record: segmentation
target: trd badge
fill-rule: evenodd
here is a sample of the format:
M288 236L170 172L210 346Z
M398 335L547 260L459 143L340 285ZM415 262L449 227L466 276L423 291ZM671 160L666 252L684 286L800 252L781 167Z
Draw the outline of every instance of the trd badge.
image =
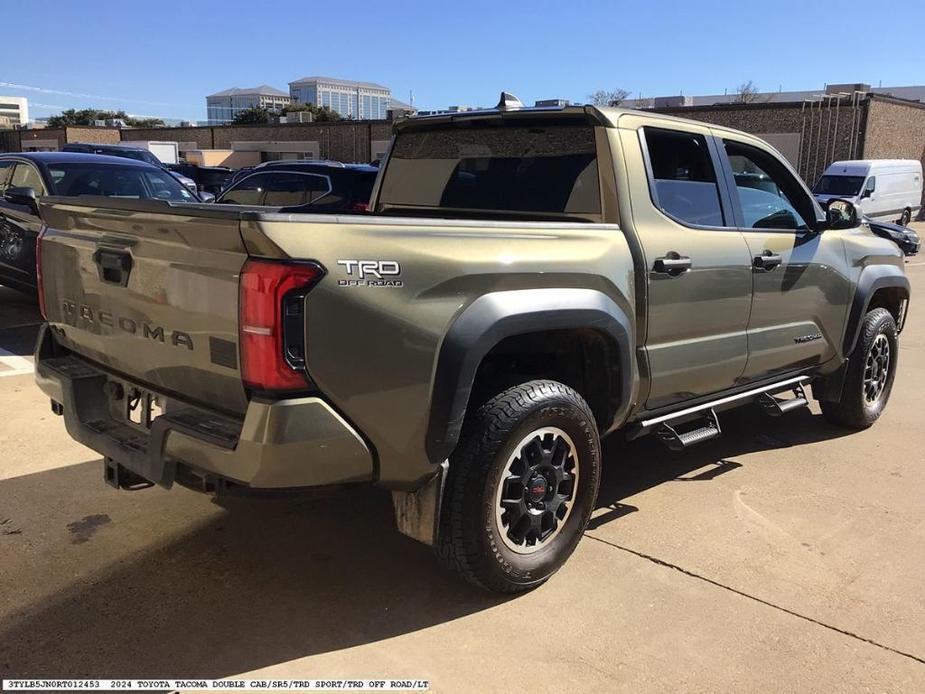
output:
M403 287L403 281L397 278L401 275L401 267L399 262L394 260L338 260L337 264L343 266L346 272L347 278L338 280L338 286L399 287Z

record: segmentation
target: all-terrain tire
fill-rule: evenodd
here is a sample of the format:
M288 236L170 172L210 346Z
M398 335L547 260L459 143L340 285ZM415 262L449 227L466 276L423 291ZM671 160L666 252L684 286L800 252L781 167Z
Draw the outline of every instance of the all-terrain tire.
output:
M849 360L841 400L837 402L822 401L820 405L825 418L836 425L857 430L868 428L880 417L889 399L896 372L898 353L897 328L893 317L885 308L878 308L866 313L856 347ZM887 362L882 370L884 344L887 348ZM876 392L876 397L871 397L872 390ZM875 378L883 372L882 379ZM881 381L871 387L877 380Z
M494 592L513 593L529 590L543 583L561 567L574 550L584 531L598 495L601 465L600 440L594 417L585 400L574 390L556 381L536 380L511 387L495 396L468 417L459 443L450 460L436 552L441 563L475 585ZM522 493L524 502L511 511L499 511L501 498ZM529 530L520 545L513 535L515 528L532 527L533 523L546 524L541 530ZM563 519L559 524L553 518L553 507ZM515 517L527 525L514 524ZM521 477L530 480L521 486ZM562 501L570 493L570 502ZM558 459L559 467L551 467Z

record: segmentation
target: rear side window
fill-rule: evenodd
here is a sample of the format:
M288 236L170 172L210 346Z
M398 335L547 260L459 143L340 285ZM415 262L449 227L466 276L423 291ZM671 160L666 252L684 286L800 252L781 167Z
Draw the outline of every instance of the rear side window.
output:
M396 139L385 170L379 202L386 207L534 213L556 215L601 215L601 204L594 132L591 126L562 126L528 127L512 126L430 129L400 133Z
M263 198L265 189L272 174L262 173L264 174L256 174L246 178L232 188L225 192L217 202L228 204L247 205L260 205Z
M318 175L281 172L273 175L267 184L266 195L263 204L269 206L295 206L313 202L327 192L330 186L326 177Z
M683 223L696 226L720 227L724 225L724 221L715 171L705 137L697 134L647 127L644 131L652 181L651 188L656 205L665 213Z

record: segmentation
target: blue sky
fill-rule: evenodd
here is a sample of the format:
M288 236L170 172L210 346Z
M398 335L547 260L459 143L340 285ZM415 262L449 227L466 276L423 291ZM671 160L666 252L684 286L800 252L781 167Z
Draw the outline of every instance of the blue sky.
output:
M408 2L404 0L295 2L213 1L142 3L6 1L0 94L28 96L34 118L72 107L99 106L137 114L198 120L205 117L205 95L228 87L267 84L286 90L288 81L314 74L379 82L392 88L395 97L407 101L411 91L419 109L455 105L494 105L502 88L529 102L543 97L584 101L592 90L622 88L644 95L723 93L750 79L763 90L815 89L826 83L861 81L889 86L925 83L925 50L914 36L925 24L925 1L879 2L699 1L665 2L508 1Z

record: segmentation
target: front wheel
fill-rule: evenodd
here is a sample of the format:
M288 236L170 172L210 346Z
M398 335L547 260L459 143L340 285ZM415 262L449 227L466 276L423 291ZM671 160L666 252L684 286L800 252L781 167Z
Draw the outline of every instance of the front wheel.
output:
M599 486L601 459L599 436L591 409L576 391L556 381L531 381L503 391L479 408L467 421L459 445L451 457L437 553L442 562L474 584L495 592L512 593L539 586L564 564L581 538L595 503Z
M826 419L837 425L853 429L863 429L869 427L879 418L888 402L896 372L898 353L897 328L892 315L885 308L876 308L865 315L857 345L849 360L841 400L837 402L821 402L820 406Z

